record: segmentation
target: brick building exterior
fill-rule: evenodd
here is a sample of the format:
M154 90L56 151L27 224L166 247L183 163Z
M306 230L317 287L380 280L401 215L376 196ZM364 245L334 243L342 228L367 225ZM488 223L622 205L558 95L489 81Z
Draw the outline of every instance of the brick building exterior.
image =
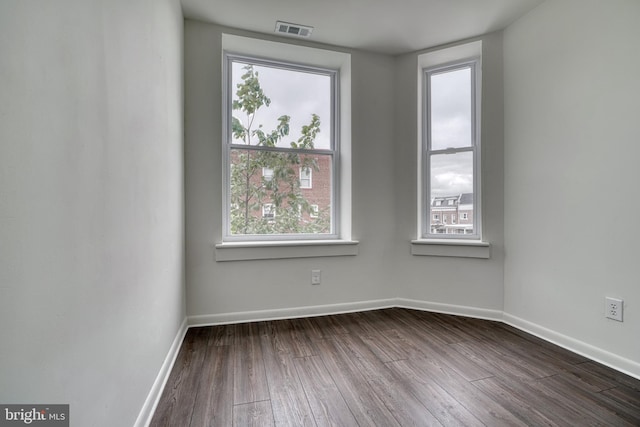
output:
M450 196L436 197L432 198L430 208L430 232L433 234L473 234L473 193L463 193L458 195Z
M300 223L309 223L314 221L319 217L330 218L332 191L331 155L300 155L300 164L291 164L290 167L296 175L300 188L300 194L312 208L312 212L300 211ZM268 221L278 216L278 209L275 205L268 190L259 202L254 199L252 203L258 202L261 206L257 209L252 209L250 214L255 218L262 218ZM253 188L266 188L268 182L273 179L274 170L267 167L263 167L250 177L250 183ZM318 168L301 166L309 159L313 159ZM232 169L238 160L236 153L232 151L231 158ZM280 190L285 192L289 189L281 187L287 185L283 180Z

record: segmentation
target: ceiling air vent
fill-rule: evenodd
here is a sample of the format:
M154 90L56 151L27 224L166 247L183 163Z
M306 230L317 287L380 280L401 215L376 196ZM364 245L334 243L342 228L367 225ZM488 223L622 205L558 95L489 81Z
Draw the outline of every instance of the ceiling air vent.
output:
M296 37L306 38L310 37L313 30L313 27L277 21L276 25L275 32L279 34L284 35Z

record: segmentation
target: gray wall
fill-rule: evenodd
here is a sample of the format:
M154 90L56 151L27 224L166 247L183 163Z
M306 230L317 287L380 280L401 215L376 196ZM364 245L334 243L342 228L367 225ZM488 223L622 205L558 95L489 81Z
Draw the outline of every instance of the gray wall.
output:
M70 403L72 426L129 426L135 421L185 316L182 114L182 16L178 0L95 1L73 0L42 1L2 0L0 8L0 260L0 403Z
M223 29L215 25L185 20L185 126L187 246L188 315L214 315L225 313L248 312L365 301L393 297L398 294L400 282L392 276L394 223L393 168L391 161L394 151L393 117L394 107L394 59L387 56L352 51L352 78L353 238L360 240L359 255L354 257L312 258L260 261L215 262L212 246L221 240L221 200L221 34ZM322 285L312 287L310 283L311 268L322 269ZM247 34L226 28L231 34Z
M418 73L417 56L420 52L399 56L396 62L396 101L394 155L395 197L394 201L396 226L394 235L396 275L402 284L402 292L395 295L414 300L457 306L477 308L483 310L502 310L504 249L503 243L503 124L502 53L502 35L499 31L482 37L482 67L481 146L483 167L482 176L483 240L491 243L491 257L487 259L411 256L409 242L416 238L418 218L417 169L417 107L419 96L417 87Z
M505 312L516 321L523 320L557 332L556 339L640 375L640 282L636 268L639 257L640 228L636 225L640 210L638 161L640 150L638 127L640 90L638 71L640 67L640 2L635 0L548 1L505 30L505 194L506 206ZM626 303L624 324L604 318L604 296L623 298Z
M502 241L502 39L499 33L485 37L485 104L483 108L483 151L487 167L484 176L487 219L484 230L492 245L493 256L488 260L411 256L410 240L416 238L416 102L416 53L398 58L356 51L352 51L353 238L360 241L359 254L354 257L295 259L260 261L215 262L212 246L221 240L221 60L220 39L222 31L247 34L205 23L187 20L185 24L185 126L187 246L187 284L188 312L191 317L337 304L402 297L416 300L502 311L503 256ZM309 284L311 268L322 268L323 284L313 287Z

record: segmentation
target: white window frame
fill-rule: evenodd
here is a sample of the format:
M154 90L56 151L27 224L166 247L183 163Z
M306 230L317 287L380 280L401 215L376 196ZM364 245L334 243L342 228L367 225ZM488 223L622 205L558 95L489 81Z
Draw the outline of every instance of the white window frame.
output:
M420 234L419 238L427 240L432 239L442 240L447 239L482 240L481 207L481 186L480 182L481 172L480 128L481 84L481 57L473 57L422 68L422 104L421 181L422 194ZM473 219L474 233L470 234L458 235L443 235L439 233L432 233L430 223L430 205L428 201L432 200L430 180L430 156L453 154L471 151L473 159ZM432 75L453 71L470 67L471 73L471 134L471 145L464 147L440 149L435 150L431 148L430 119L431 115L430 94L431 90L430 85Z
M224 56L223 79L223 112L224 116L223 153L223 191L224 195L223 214L223 228L224 232L223 241L231 242L236 241L285 241L308 240L325 240L340 239L341 233L340 196L341 192L340 177L340 135L340 83L339 70L307 65L291 60L269 59L255 55L238 54L225 51ZM289 153L293 152L300 154L330 156L331 160L331 200L330 205L331 227L329 233L317 234L251 234L245 235L231 234L230 223L230 175L227 171L231 169L231 152L235 149ZM233 91L232 84L232 65L234 61L295 71L325 75L330 78L330 86L331 118L329 118L331 138L329 149L301 149L285 147L266 147L242 144L233 144L231 128Z
M311 189L313 188L312 181L312 169L309 167L300 167L299 170L300 178L299 180L301 189ZM309 173L304 175L309 175L303 179L303 174L306 170ZM303 185L303 181L308 181L308 185Z

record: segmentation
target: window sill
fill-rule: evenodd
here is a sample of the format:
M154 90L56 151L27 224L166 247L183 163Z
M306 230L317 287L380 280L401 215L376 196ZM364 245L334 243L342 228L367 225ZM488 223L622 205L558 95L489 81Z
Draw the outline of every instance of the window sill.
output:
M215 245L215 258L217 262L233 261L279 259L319 257L350 256L358 255L358 241L346 240L302 240L300 241L230 242L220 243Z
M473 240L459 240L447 239L437 240L433 240L415 240L411 241L411 254L417 256L430 256L453 257L473 258L490 259L491 243Z

